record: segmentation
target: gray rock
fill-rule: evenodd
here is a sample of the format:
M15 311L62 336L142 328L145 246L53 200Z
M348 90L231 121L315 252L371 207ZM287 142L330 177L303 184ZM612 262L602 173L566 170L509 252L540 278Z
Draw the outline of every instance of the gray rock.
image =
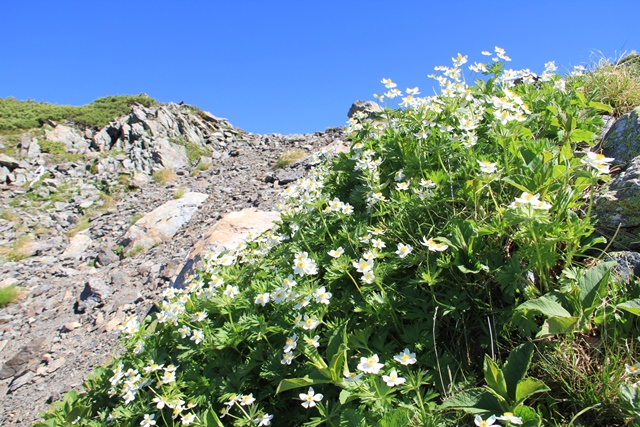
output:
M182 226L189 222L191 218L198 208L208 197L205 193L189 192L179 199L170 201L155 209L137 221L127 232L123 238L122 244L125 248L125 255L136 247L146 249L172 238Z
M75 309L75 313L83 313L92 311L95 308L101 307L105 304L112 293L112 289L108 286L102 278L92 278L86 283L84 288L76 302Z
M376 102L372 101L366 101L358 100L353 103L348 112L348 117L351 118L358 112L363 112L368 117L376 116L378 112L379 113L383 111L383 110Z
M73 153L85 153L89 147L89 143L81 133L74 128L65 125L57 124L53 130L45 131L45 138L48 140L58 142L65 144L67 151Z
M98 250L98 254L96 258L96 262L101 266L106 266L113 263L119 260L118 254L117 256L111 249L107 248L101 248Z
M640 155L640 105L632 111L619 118L608 131L602 144L603 150L603 154L608 157L616 158L616 162L626 166L636 157Z
M606 254L605 259L608 261L616 261L618 265L614 267L613 271L621 277L627 284L632 276L640 277L640 253L628 251L619 251L617 252L610 252Z
M43 347L46 341L45 338L39 338L29 342L29 343L21 348L10 360L5 363L0 371L0 380L3 380L7 378L19 376L29 370L33 370L40 362L40 355L44 352Z
M594 200L594 208L593 212L598 219L598 225L612 228L623 227L633 227L640 226L640 156L632 160L627 169L614 179L601 188Z
M0 153L0 166L4 166L5 167L10 171L12 171L20 166L20 162L17 160L11 157L4 154Z
M75 259L80 259L85 253L87 249L92 242L92 240L86 233L82 232L76 234L71 238L68 246L62 254L62 258Z
M20 377L16 378L12 381L8 391L10 393L14 393L16 390L25 385L31 383L35 375L33 371L29 371L22 375Z
M185 147L180 145L174 144L165 139L157 139L154 143L152 150L153 158L154 162L159 163L163 168L176 170L183 168L188 168L190 164Z
M41 153L41 150L38 142L36 138L33 138L33 139L29 145L29 147L27 151L27 157L30 158L34 158L38 157Z

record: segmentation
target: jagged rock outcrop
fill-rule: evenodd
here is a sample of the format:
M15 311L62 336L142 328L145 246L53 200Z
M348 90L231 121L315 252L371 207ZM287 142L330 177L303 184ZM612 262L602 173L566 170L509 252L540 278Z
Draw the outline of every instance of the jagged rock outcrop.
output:
M617 163L625 167L635 158L640 156L640 105L632 111L624 115L617 120L615 122L607 132L602 145L603 149L604 156L615 158Z

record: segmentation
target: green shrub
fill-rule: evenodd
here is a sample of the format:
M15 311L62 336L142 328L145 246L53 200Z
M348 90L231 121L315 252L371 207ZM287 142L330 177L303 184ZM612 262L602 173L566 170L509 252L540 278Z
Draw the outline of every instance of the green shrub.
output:
M25 130L41 127L47 120L60 121L68 120L85 126L101 128L114 119L130 112L130 106L134 103L139 103L147 107L159 104L156 100L145 95L130 96L123 95L121 96L109 96L98 99L89 104L82 106L59 105L32 101L20 101L12 97L0 99L0 131Z
M12 286L8 286L0 288L0 307L4 307L14 302L18 299L19 295L19 291L15 286L11 285Z
M505 53L496 47L496 62L472 66L481 76L474 86L463 84L461 68L468 58L459 55L437 78L442 94L418 99L418 88L408 90L398 110L389 107L400 94L392 80L383 78L385 111L375 122L359 114L350 120L351 151L332 160L323 152L311 159L316 165L307 177L288 188L278 206L282 216L276 227L233 250L203 256L203 266L182 289L167 289L156 313L141 321L133 315L122 324L124 353L109 366L98 368L82 394L70 393L44 417L53 426L76 420L76 425L197 425L360 426L447 426L522 423L527 426L574 424L585 411L592 411L601 425L623 425L634 404L631 377L639 351L620 352L610 372L623 375L625 410L603 412L566 401L558 402L553 397L566 395L557 381L540 380L544 356L531 341L543 330L546 339L581 339L588 327L613 349L635 338L640 312L640 288L636 282L620 285L607 274L597 280L588 266L599 264L589 254L605 240L595 236L589 195L608 178L608 162L585 152L602 125L598 109L608 108L577 91L548 64L538 81L530 73L504 70ZM552 326L575 320L580 327L551 331ZM561 370L574 369L569 358L552 362ZM598 368L607 359L594 359L593 369ZM527 301L551 300L544 306Z
M63 143L52 141L47 140L43 140L38 143L40 147L41 152L45 153L54 154L60 155L66 153L66 147Z

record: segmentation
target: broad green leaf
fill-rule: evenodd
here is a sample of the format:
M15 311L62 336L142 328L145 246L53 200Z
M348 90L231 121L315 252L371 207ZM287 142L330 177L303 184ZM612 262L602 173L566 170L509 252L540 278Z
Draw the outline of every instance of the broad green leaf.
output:
M598 296L602 297L606 291L606 287L608 280L610 271L616 263L614 262L606 262L589 268L579 280L577 285L580 289L580 300L583 310L590 308L599 303L599 299Z
M573 152L572 148L570 144L564 144L561 149L561 153L563 157L567 160L570 160L572 157L573 159Z
M534 310L541 313L543 315L549 317L571 317L571 313L570 313L563 307L557 302L549 299L544 296L539 298L527 301L524 303L519 305L515 310Z
M563 334L574 330L574 326L579 322L580 318L578 317L551 317L546 319L540 331L536 336L538 338L542 338L551 336L559 334Z
M640 316L640 299L635 299L633 300L627 301L619 304L615 307L622 309L631 313L635 315Z
M533 408L524 405L520 405L514 409L514 415L521 418L522 422L522 427L540 427L542 422L541 418Z
M612 114L613 110L611 106L606 104L595 101L590 101L588 105L593 108L603 111L608 112L606 113Z
M341 344L341 345L337 352L333 356L330 362L329 367L333 381L339 381L343 376L343 367L346 355L347 348L346 344Z
M524 402L524 400L534 394L551 390L540 380L532 378L527 378L519 381L516 387L516 404L518 405Z
M440 408L446 408L459 409L471 414L479 414L488 412L497 413L503 412L496 397L483 388L475 388L463 391L447 399L444 403L440 405Z
M357 399L358 397L356 394L355 396L349 391L344 389L340 392L339 396L339 400L340 404L344 405L346 403L353 400Z
M530 341L517 347L511 351L502 370L505 380L509 397L512 402L516 400L516 387L519 381L523 379L528 369L531 362L534 350L534 346Z
M522 185L507 177L503 177L502 180L503 181L524 192L532 192L528 188Z
M284 391L297 388L306 387L312 386L318 384L331 383L332 381L328 379L316 379L310 378L307 374L307 376L301 378L285 379L281 381L277 388L276 393L277 394Z
M331 360L336 354L343 351L342 346L347 343L347 337L346 333L347 323L347 322L334 329L328 341L327 348L325 353L327 360Z
M484 370L484 375L485 381L490 389L491 388L498 396L505 400L508 400L507 387L503 373L497 365L489 356L485 354L483 370Z
M593 141L594 133L590 131L583 129L575 129L571 134L571 141L574 142L589 142Z

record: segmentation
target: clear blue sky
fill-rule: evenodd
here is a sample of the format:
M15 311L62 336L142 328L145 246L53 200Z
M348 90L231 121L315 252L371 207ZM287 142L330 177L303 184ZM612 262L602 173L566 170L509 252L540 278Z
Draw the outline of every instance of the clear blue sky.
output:
M162 102L187 102L229 120L234 125L254 133L294 133L313 132L344 124L350 104L357 99L373 99L371 94L382 92L381 78L391 78L402 88L420 86L423 95L431 93L432 80L427 78L436 65L449 65L458 52L470 55L470 60L486 60L479 53L500 45L512 59L511 68L528 68L541 73L544 63L553 59L562 71L590 61L593 51L611 58L625 51L640 50L640 1L545 0L527 1L366 1L332 0L262 1L64 0L0 0L0 96L80 106L107 95L146 93Z

